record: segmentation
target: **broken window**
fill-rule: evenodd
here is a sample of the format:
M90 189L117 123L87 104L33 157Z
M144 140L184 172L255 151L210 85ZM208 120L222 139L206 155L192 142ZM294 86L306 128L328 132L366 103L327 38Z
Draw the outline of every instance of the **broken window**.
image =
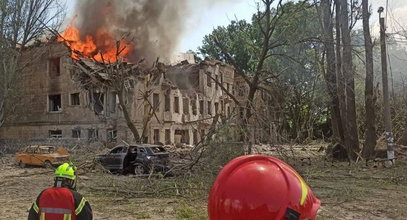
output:
M165 129L165 144L171 144L171 130L169 129Z
M158 144L160 141L160 136L159 131L160 133L159 129L154 129L154 134L153 141L154 139L154 144Z
M62 138L62 130L49 130L49 138Z
M80 98L79 93L72 93L74 94L70 94L70 99L71 103L69 103L73 106L79 106L80 104Z
M88 140L90 141L94 141L98 139L98 130L96 129L88 129Z
M104 93L94 92L93 95L92 99L91 99L93 104L94 112L97 114L103 114L104 108Z
M117 94L113 92L112 94L111 92L110 98L111 96L110 103L110 111L111 113L115 113L116 111L117 98Z
M240 118L243 119L244 115L244 107L240 107L240 108L239 111L240 109L239 115L240 113Z
M112 142L116 142L117 140L117 130L107 130L107 142L112 143Z
M203 129L200 131L201 141L204 140L205 136L205 130Z
M215 75L215 80L216 78L215 85L215 89L218 90L218 75Z
M198 133L196 129L194 129L193 132L193 143L195 146L198 142Z
M192 100L191 101L192 109L192 113L193 115L197 115L197 109L196 100L194 99Z
M49 70L49 76L52 77L56 77L60 76L60 57L56 57L58 58L53 58L48 60Z
M79 138L77 139L81 138L81 130L78 128L74 129L72 131L72 138Z
M218 113L219 103L215 102L215 115Z
M175 130L175 137L176 135L179 139L180 137L180 143L190 144L189 135L189 131L187 130Z
M202 100L200 100L199 105L199 111L202 116L204 113L204 101Z
M210 87L211 87L212 82L211 81L211 73L209 72L207 72L207 86Z
M211 109L212 105L211 107L211 101L209 101L207 102L208 106L207 111L208 109L208 115L212 115L212 110L211 112L212 108Z
M159 95L158 93L154 93L153 96L153 108L155 112L158 112L159 110Z
M183 113L185 114L189 114L189 102L188 98L183 98Z
M174 111L175 113L179 113L179 97L174 97Z
M49 105L49 112L58 112L60 111L62 106L61 105L61 95L59 94L55 95L49 95L49 103L48 101Z
M170 97L167 93L165 96L165 111L168 112L170 111Z

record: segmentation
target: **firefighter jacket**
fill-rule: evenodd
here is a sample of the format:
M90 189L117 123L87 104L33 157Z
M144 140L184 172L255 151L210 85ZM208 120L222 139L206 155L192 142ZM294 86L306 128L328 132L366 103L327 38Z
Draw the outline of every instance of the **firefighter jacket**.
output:
M93 216L90 204L82 195L75 191L64 187L54 187L43 190L33 204L29 212L28 220L92 220Z

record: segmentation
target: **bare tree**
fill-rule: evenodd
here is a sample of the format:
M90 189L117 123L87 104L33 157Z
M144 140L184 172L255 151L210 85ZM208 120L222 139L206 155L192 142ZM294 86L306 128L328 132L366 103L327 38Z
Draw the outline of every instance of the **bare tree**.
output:
M19 78L21 73L27 65L27 63L21 64L22 53L27 46L41 40L47 32L49 26L57 30L64 17L64 8L60 0L1 0L0 3L0 89L0 126L2 126L7 118L13 107L16 103L11 100L19 94L15 88L16 83Z
M157 61L152 68L146 68L143 64L143 60L141 60L137 63L131 64L122 61L119 50L118 49L116 55L117 61L113 63L103 63L92 60L85 59L83 60L73 60L76 70L74 79L82 87L86 89L93 88L108 88L117 94L119 103L119 107L122 112L126 122L126 124L132 133L134 141L138 143L141 143L146 135L148 123L154 115L158 119L156 115L154 106L149 99L151 96L151 86L152 78L147 75L159 75L163 70ZM134 85L139 81L138 77L143 77L145 85L143 91L138 91L144 104L140 106L144 106L148 108L144 112L142 132L140 134L135 125L132 119L132 111L130 111L129 107L136 97L133 97L134 91L133 85ZM129 99L133 99L132 101L126 102Z
M343 135L343 131L342 120L339 101L338 93L337 78L337 71L335 49L335 44L333 34L333 21L331 8L332 4L332 0L322 0L319 7L317 7L318 12L320 16L320 20L322 31L323 44L325 45L326 61L327 68L324 74L327 85L328 91L331 97L331 113L332 127L334 142L340 142L344 139Z
M350 32L351 28L349 20L350 16L349 9L349 5L347 0L342 0L344 1L340 1L340 10L337 16L339 16L341 26L343 50L342 55L343 67L342 65L343 76L345 80L346 105L345 120L345 144L347 148L349 158L353 160L356 159L357 154L359 151L359 144L357 128L356 117L355 89L354 80L354 72L353 67L351 37Z
M375 123L376 119L375 110L375 101L373 91L374 84L373 83L374 78L373 63L373 45L370 33L369 22L370 15L369 8L369 4L368 0L362 1L363 15L363 28L365 44L366 71L365 88L365 106L366 116L365 121L366 125L365 142L363 149L362 154L365 158L369 158L373 156L376 143L376 132Z

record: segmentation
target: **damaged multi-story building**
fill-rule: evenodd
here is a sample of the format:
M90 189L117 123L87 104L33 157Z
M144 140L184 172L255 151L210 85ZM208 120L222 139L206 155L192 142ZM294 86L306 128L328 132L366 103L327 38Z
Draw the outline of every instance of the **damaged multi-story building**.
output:
M67 48L62 43L46 43L26 50L23 59L29 60L20 75L20 79L16 87L20 98L14 108L13 113L8 115L5 123L0 129L0 139L25 140L60 139L75 141L96 141L115 142L119 140L133 141L133 136L118 105L118 98L115 91L106 87L85 89L73 80L73 61ZM197 63L193 60L193 56L189 56L188 62L171 66L164 73L159 75L149 88L152 93L147 97L155 112L153 116L144 127L146 110L144 101L140 96L146 90L145 81L147 76L139 78L138 82L129 86L129 94L126 100L131 119L141 135L145 129L145 143L155 143L172 144L179 143L192 144L196 143L207 133L215 114L230 115L233 107L232 101L219 86L215 80L221 83L223 87L232 92L234 83L234 68L219 61L204 61Z

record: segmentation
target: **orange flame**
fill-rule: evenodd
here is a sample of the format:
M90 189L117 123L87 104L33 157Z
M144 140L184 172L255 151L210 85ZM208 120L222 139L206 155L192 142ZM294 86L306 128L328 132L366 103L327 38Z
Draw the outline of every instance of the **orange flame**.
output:
M101 62L116 62L118 58L124 58L126 61L126 55L133 49L125 40L120 40L118 45L109 31L105 30L98 30L94 36L86 35L84 39L80 38L79 30L72 24L58 37L58 42L64 42L67 46L71 48L71 57L77 60L81 57L92 59Z

